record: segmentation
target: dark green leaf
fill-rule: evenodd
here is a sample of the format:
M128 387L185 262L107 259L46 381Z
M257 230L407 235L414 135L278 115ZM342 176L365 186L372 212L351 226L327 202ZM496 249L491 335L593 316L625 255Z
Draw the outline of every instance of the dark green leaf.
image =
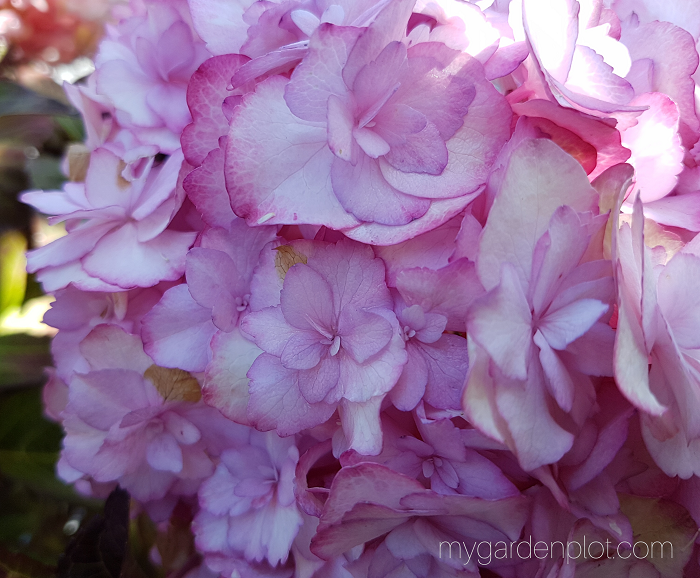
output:
M61 169L61 161L59 157L55 157L48 155L43 155L35 159L31 159L27 161L27 169L30 179L32 188L47 190L60 190L66 178Z
M118 487L109 496L105 505L104 514L97 516L77 532L58 564L58 578L120 578L127 554L127 545L129 529L129 494Z
M43 564L23 554L12 552L0 546L0 569L16 578L53 578L55 575L55 568Z
M36 337L24 334L0 336L0 390L4 388L44 383L44 368L52 364L49 346L50 340L46 337ZM3 427L0 422L0 432Z
M67 115L73 112L71 108L53 99L42 96L35 92L12 82L4 81L0 81L0 115L34 114L55 115Z
M85 139L85 132L82 120L79 116L57 116L53 118L59 126L65 133L69 141L78 142L83 142Z

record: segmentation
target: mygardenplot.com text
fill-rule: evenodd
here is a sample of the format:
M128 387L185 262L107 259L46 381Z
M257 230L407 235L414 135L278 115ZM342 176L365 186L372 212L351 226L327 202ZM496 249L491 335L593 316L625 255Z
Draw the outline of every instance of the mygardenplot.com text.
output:
M611 558L618 557L625 559L673 558L673 546L670 541L634 542L623 541L616 543L608 539L603 542L595 540L587 541L585 536L582 542L574 540L565 542L559 541L548 542L540 541L532 542L531 536L529 540L508 543L504 541L494 542L483 541L470 544L456 541L449 542L445 541L439 543L439 558L460 559L465 566L472 561L485 567L494 560L517 559L521 560L555 558L565 558L570 560Z

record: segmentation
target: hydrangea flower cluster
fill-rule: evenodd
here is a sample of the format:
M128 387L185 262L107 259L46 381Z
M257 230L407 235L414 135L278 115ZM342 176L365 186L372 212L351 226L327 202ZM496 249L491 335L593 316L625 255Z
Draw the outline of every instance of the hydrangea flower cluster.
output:
M700 523L700 122L696 107L700 4L654 0L429 0L133 0L101 44L94 74L85 85L65 87L85 121L90 164L60 191L25 193L22 200L66 226L67 235L28 254L28 266L56 299L45 320L59 330L52 347L56 366L45 392L46 409L66 430L58 474L86 494L101 496L119 483L160 523L180 504L190 508L196 547L204 560L192 577L392 578L662 576L699 575L696 526ZM513 546L587 541L588 552L565 548L524 554ZM639 540L671 544L671 558L645 555Z

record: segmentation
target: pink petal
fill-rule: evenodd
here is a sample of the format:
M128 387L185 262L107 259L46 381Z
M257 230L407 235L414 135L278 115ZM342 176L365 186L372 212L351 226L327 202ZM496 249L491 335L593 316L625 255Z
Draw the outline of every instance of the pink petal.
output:
M428 365L420 345L409 342L406 346L408 356L408 360L398 381L390 393L390 397L395 407L402 411L412 411L424 396L429 375L428 370Z
M355 45L343 70L343 78L347 86L353 86L356 77L361 69L368 63L376 59L382 51L390 42L404 39L412 8L411 2L392 1L380 6L381 10L365 30Z
M225 228L214 228L206 230L201 236L201 248L210 249L224 252L229 256L241 276L236 285L236 291L248 292L254 269L258 266L262 249L271 241L276 238L277 227L273 226L251 228L247 226L243 220L237 219Z
M382 431L380 413L383 396L376 396L364 402L354 402L343 400L338 409L344 434L348 444L348 449L354 450L363 455L376 455L380 453L382 448Z
M403 194L387 183L379 167L378 161L360 152L356 166L337 158L333 160L331 175L334 193L344 208L359 220L391 225L402 225L424 215L430 204L428 200Z
M341 311L348 306L366 309L378 308L389 311L393 310L393 302L385 283L385 269L383 261L375 256L372 247L341 238L336 244L325 244L319 247L309 264L326 279L332 283L333 303L335 311Z
M364 243L376 245L391 245L403 242L439 227L460 213L482 190L478 190L472 194L452 199L447 199L432 201L426 213L421 217L401 226L387 225L376 223L365 223L350 229L344 230L344 234L350 238Z
M324 422L334 413L334 407L323 402L310 404L302 397L298 385L297 371L285 369L276 357L264 353L255 360L248 374L251 380L249 385L250 399L247 412L249 421L262 431L276 429L278 434L282 436L289 435Z
M187 102L193 117L193 122L184 128L181 139L183 151L188 162L195 167L200 165L211 150L218 148L218 138L228 133L228 121L222 110L222 103L230 94L227 88L234 73L249 59L245 56L238 54L227 54L220 56L216 56L205 61L191 77L187 90Z
M408 305L418 304L425 310L444 315L448 318L446 329L453 331L464 331L466 313L472 301L483 293L483 288L476 275L475 264L464 259L458 259L436 271L425 267L420 268L404 269L398 273L396 280L396 287Z
M469 370L466 381L462 401L463 409L468 420L485 435L505 445L508 434L507 428L498 412L496 401L496 391L495 382L490 370L490 355L474 341L468 333L467 337L469 364Z
M182 470L183 463L182 460L182 452L179 445L173 436L168 433L163 433L155 438L147 445L146 456L148 462L154 469L162 471L168 471L176 473Z
M281 309L287 323L299 330L315 330L320 341L324 336L318 331L332 332L331 327L335 319L331 289L327 281L316 271L306 264L297 264L289 269L285 277L284 284L280 296Z
M522 283L527 283L530 277L533 253L536 241L544 234L555 211L560 205L568 205L577 212L585 212L597 204L597 195L580 165L551 141L539 139L525 141L512 152L497 195L480 239L480 250L477 262L477 272L486 289L490 289L498 283L501 263L508 262L514 265ZM513 206L520 208L517 212L512 211Z
M340 523L345 514L349 513L356 504L367 502L369 497L374 502L393 509L400 509L400 502L402 497L418 492L424 492L425 488L416 480L393 471L386 467L378 464L366 462L353 466L342 468L333 480L329 497L325 504L321 518L321 525Z
M606 169L619 163L626 161L630 155L630 151L623 147L620 138L620 133L614 126L573 109L565 108L547 100L537 99L522 103L512 104L513 110L516 114L528 116L530 118L541 118L550 120L558 126L567 129L582 138L585 143L589 143L595 149L596 161L595 167L589 174L590 179L597 177Z
M496 53L484 63L485 76L489 80L494 80L506 76L515 70L529 54L529 49L525 41L520 41L504 46L500 46Z
M531 299L535 314L542 314L557 299L561 297L563 281L568 281L568 276L575 268L584 255L589 245L591 236L588 229L577 214L569 206L562 206L554 212L547 232L538 241L535 247L533 258L533 282L531 286Z
M335 95L331 95L328 99L328 113L327 117L328 129L328 145L333 154L339 158L346 161L356 160L358 155L357 144L353 135L354 119L352 113L341 99Z
M405 144L392 146L384 155L385 160L400 171L420 174L439 175L443 173L448 163L448 150L436 126L429 122L419 133L408 135L405 140Z
M497 387L496 398L499 412L507 422L513 439L514 449L523 470L532 470L542 465L556 462L571 448L574 436L559 425L552 417L548 408L543 383L543 376L538 363L531 363L528 368L527 381L522 385L516 385L509 387Z
M308 42L302 41L293 43L284 45L280 48L255 57L251 60L243 65L231 78L230 85L234 90L254 81L263 76L268 76L272 74L283 74L292 69L308 54ZM249 53L254 54L255 50L249 50Z
M257 85L256 92L246 95L241 105L234 109L226 152L226 182L234 211L248 220L249 224L304 223L325 225L335 229L340 229L355 225L357 221L345 212L333 193L330 181L330 170L334 158L327 146L327 132L325 123L303 121L292 114L282 97L288 80L275 75Z
M211 356L209 344L217 330L211 320L211 309L203 307L193 300L185 284L167 290L161 300L143 319L142 333L145 351L150 355L156 364L165 367L175 367L188 371L203 371Z
M391 149L390 145L378 134L372 130L364 128L355 128L352 133L355 141L368 157L375 159L381 156L387 155Z
M349 54L362 30L354 27L345 27L321 24L310 39L308 52L299 66L297 66L285 91L285 101L294 115L302 120L321 122L326 120L328 99L332 94L346 102L348 89L341 75Z
M152 363L149 357L144 353L141 339L136 335L129 334L120 327L109 324L100 324L92 330L86 338L80 343L80 352L93 370L108 369L125 369L134 370L142 374Z
M634 96L634 90L628 82L613 73L613 68L604 61L603 57L587 46L576 45L571 66L565 85L573 93L585 95L586 97L617 105L628 105ZM580 103L585 106L584 101ZM631 104L629 106L639 106Z
M253 342L243 337L239 329L235 328L231 333L218 333L211 342L212 356L211 362L207 366L202 391L204 402L216 408L229 419L237 423L248 425L248 420L246 413L249 398L248 387L249 380L247 374L255 359L263 352Z
M237 323L239 315L238 307L241 303L236 301L236 297L243 298L247 288L239 272L228 255L221 251L196 247L188 252L186 264L186 273L187 283L190 293L197 303L203 307L210 309L214 324L221 330L230 331Z
M97 77L97 90L102 94L108 95L118 109L130 115L132 122L140 126L159 126L160 120L158 116L146 103L147 95L154 85L154 80L145 75L139 68L121 59L114 59L101 63L99 73Z
M700 281L700 259L694 255L679 253L670 260L659 277L658 282L658 301L660 309L673 334L674 339L682 349L700 349L700 296L695 289Z
M459 409L469 367L467 340L457 335L444 334L438 341L430 345L422 345L421 348L428 363L428 380L425 392L425 401L434 407L444 409Z
M66 194L60 191L30 191L20 194L20 201L30 205L43 214L51 215L68 214L85 207L78 204Z
M201 432L194 424L177 413L171 411L166 413L163 417L165 423L165 427L178 443L186 446L191 445L197 442L201 439Z
M527 379L527 365L532 345L532 320L530 308L519 281L514 266L504 265L501 275L501 283L493 290L475 301L469 311L467 319L467 333L486 350L504 374L511 378L522 380Z
M329 346L321 343L323 336L319 335L317 331L296 331L289 338L282 351L280 358L282 365L288 369L309 370L318 366L322 356L328 352ZM328 390L326 389L320 398L311 400L307 397L308 401L321 401L325 396ZM334 385L337 380L337 364L335 364L336 368ZM302 393L306 389L302 387Z
M250 0L244 0L233 3L223 0L208 1L202 0L189 0L188 4L191 12L194 26L200 37L206 42L207 48L214 55L238 53L246 37L248 25L243 18L244 11L254 2Z
M652 202L669 194L676 186L677 176L683 169L683 158L685 153L678 131L678 109L675 103L665 95L658 93L647 93L635 98L630 104L648 106L649 108L638 117L636 126L629 128L622 133L622 143L633 152L629 162L635 167L637 185L643 202Z
M209 152L200 166L196 168L186 176L183 182L183 188L205 222L211 227L228 227L236 217L232 210L228 194L226 190L224 176L224 151L218 147Z
M375 247L375 253L385 261L387 272L387 284L393 287L397 285L397 276L403 270L418 267L428 267L432 269L438 269L448 265L452 243L460 228L460 218L455 218L436 228L397 244Z
M127 223L101 238L90 254L82 259L83 266L87 272L107 282L127 288L138 286L146 287L154 285L163 280L177 280L184 271L186 250L194 243L196 233L170 231L164 232L153 240L143 243L138 242L134 224Z
M27 256L27 269L31 274L47 267L56 267L81 258L91 251L100 240L118 225L114 222L101 223L93 221L88 221L75 228L68 234L44 246L29 252Z
M526 0L523 4L523 17L525 29L533 50L543 69L547 71L556 79L562 82L566 81L572 62L578 34L578 4L572 0L568 0L553 6L546 6L536 0Z
M691 231L700 231L700 192L693 192L680 195L668 196L653 202L644 204L644 212L648 217L661 224L690 230Z
M580 337L609 309L609 305L593 299L581 299L554 311L549 311L546 315L538 324L538 328L547 341L554 349L561 350L565 349L567 345Z
M545 380L549 393L554 397L558 405L566 412L571 411L573 405L574 393L574 384L566 367L539 330L535 332L533 340L540 350L539 355L539 359L546 379Z
M359 364L363 363L381 351L389 342L394 331L391 324L378 314L346 306L341 313L338 323L338 331L341 337L341 346Z
M339 379L339 360L335 357L326 354L317 364L310 369L304 370L298 372L298 384L299 390L304 399L310 403L324 402L330 405L337 403L341 397L342 393L337 386Z
M389 344L374 357L363 364L358 364L348 356L340 357L340 375L338 383L338 389L347 400L355 402L363 402L373 397L382 395L388 392L397 381L407 360L404 342L398 331L398 324L393 313L379 310L377 312L390 322L394 329Z
M491 168L501 148L510 137L512 112L506 101L490 83L484 80L475 82L476 93L460 128L445 143L448 153L447 164L440 175L405 173L395 168L387 162L380 163L382 172L388 183L400 191L418 197L438 199L445 199L469 195L487 180ZM478 67L478 62L472 61L471 66Z
M85 375L78 375L71 382L69 392L69 402L66 411L76 415L87 424L104 431L108 431L113 424L119 423L124 415L132 410L151 405L143 377L134 371L113 369L104 369L97 371L93 371ZM119 387L114 386L118 383Z
M251 312L242 319L240 325L241 329L248 335L252 337L256 344L264 350L276 356L281 356L287 341L299 330L290 325L286 322L280 306L266 308L260 311Z
M407 52L406 47L402 42L394 41L387 44L378 55L359 70L352 84L353 93L361 115L366 115L371 112L376 113L378 109L372 111L372 107L381 106L396 92L400 77L404 76L407 66Z
M695 45L695 39L684 29L689 17L684 12L681 23L675 22L675 26L669 22L648 22L637 27L625 26L620 40L628 49L633 62L643 59L653 60L653 82L651 90L667 95L678 107L680 114L680 133L686 146L690 146L700 125L695 109L695 83L691 76L696 71L698 64L698 55Z

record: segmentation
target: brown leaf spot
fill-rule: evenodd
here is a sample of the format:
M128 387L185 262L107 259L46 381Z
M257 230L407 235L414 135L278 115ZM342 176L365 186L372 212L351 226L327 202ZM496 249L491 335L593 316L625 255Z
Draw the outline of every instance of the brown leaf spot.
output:
M197 380L188 372L178 369L161 367L156 365L152 365L145 371L144 376L152 382L165 401L179 401L198 402L201 398L201 388Z
M67 154L69 174L69 180L73 182L84 182L85 180L90 160L90 152L84 144L80 143L70 144L68 148Z
M284 280L286 274L291 267L296 264L307 264L307 257L301 253L297 252L294 248L288 245L282 245L275 248L277 252L275 256L275 268L280 278Z
M120 161L119 164L118 172L116 180L118 188L124 190L128 189L132 184L123 177L123 172L127 165L124 161Z

